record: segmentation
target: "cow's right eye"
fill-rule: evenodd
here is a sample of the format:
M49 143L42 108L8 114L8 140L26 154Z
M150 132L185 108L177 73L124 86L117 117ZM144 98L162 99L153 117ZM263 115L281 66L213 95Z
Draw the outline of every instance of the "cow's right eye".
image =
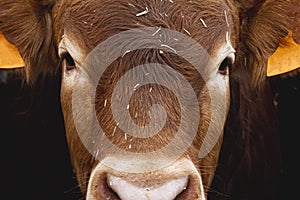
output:
M65 61L66 66L66 70L68 70L68 71L76 68L76 65L74 60L70 54L66 52L67 53L65 53L61 56L61 60L64 61Z

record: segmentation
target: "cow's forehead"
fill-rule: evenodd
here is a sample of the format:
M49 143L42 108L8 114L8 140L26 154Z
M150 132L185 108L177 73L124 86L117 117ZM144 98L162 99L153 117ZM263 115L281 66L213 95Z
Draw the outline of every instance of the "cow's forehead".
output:
M54 12L56 18L55 23L61 23L55 27L60 27L58 37L59 41L65 31L74 36L86 51L90 51L100 43L109 37L120 32L136 28L151 27L160 27L175 30L191 37L200 43L206 50L210 52L214 49L218 48L220 41L226 40L226 34L231 34L232 24L232 19L229 11L226 5L221 1L212 0L208 1L190 1L182 0L172 1L166 0L162 1L160 0L156 1L150 0L141 1L133 0L118 0L114 1L108 0L73 1L65 0L58 4Z

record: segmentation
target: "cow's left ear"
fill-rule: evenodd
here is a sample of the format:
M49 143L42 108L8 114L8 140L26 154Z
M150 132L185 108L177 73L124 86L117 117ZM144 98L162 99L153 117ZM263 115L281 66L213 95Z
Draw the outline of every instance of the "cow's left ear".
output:
M267 76L271 76L285 74L295 74L293 73L296 69L300 69L300 1L299 1L293 5L288 12L291 20L291 29L288 36L283 39L274 54L270 57L268 61Z
M253 83L255 85L259 85L267 76L267 62L269 57L275 52L283 38L287 36L289 31L293 28L292 23L293 16L291 16L290 12L292 8L299 9L299 0L253 0L249 1L241 0L234 0L239 2L240 22L240 41L241 43L239 47L244 54L245 55L241 55L240 61L241 65L246 65L245 69L251 70Z
M13 44L19 50L20 54L24 61L26 68L28 82L32 83L42 75L53 72L58 59L53 39L52 22L52 8L56 1L54 0L26 0L22 1L16 0L7 0L3 1L0 1L0 30L7 40Z
M274 54L269 57L267 71L267 76L271 76L284 74L288 74L289 72L293 72L297 69L300 69L300 1L297 1L291 6L287 12L290 20L290 27L289 34L281 41L279 46L274 53Z
M274 54L269 57L268 62L267 71L267 75L268 77L277 75L286 74L300 68L300 44L296 43L292 33L291 31L288 36L283 39L280 45L277 49Z
M289 14L291 18L292 23L291 26L292 34L293 38L296 43L300 44L300 2L299 0L296 4L295 2L295 6L290 9Z

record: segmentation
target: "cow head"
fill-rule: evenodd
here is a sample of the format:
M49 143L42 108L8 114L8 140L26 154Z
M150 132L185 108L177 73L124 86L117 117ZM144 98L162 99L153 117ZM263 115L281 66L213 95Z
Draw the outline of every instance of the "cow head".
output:
M28 83L33 84L45 74L61 73L61 102L70 154L79 185L87 199L133 199L137 196L141 199L205 199L213 179L218 162L227 114L232 106L239 106L230 101L230 76L236 92L231 98L247 90L253 92L255 87L264 85L265 65L268 57L276 48L281 38L285 36L288 28L283 14L288 3L284 1L264 1L251 2L237 1L221 1L149 0L143 2L134 0L98 0L82 1L78 0L40 1L27 0L23 2L9 0L0 3L0 30L19 50L26 64ZM245 134L245 130L241 128L236 134ZM235 110L244 111L248 105ZM239 104L244 100L241 94ZM237 88L240 82L245 83ZM237 126L242 127L240 120ZM266 36L261 35L267 31Z

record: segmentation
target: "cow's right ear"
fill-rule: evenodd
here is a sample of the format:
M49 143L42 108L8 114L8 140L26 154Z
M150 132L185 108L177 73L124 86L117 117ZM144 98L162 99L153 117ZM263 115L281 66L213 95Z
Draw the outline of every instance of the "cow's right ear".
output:
M52 21L52 9L56 1L54 0L26 0L22 1L16 0L2 0L0 3L0 30L7 40L17 47L24 61L26 67L27 81L30 83L34 83L41 76L50 73L54 73L55 66L57 66L58 58L53 40Z
M15 68L24 67L24 63L23 60L20 55L17 48L9 42L6 39L3 34L2 35L0 31L0 69L4 68L5 69Z

